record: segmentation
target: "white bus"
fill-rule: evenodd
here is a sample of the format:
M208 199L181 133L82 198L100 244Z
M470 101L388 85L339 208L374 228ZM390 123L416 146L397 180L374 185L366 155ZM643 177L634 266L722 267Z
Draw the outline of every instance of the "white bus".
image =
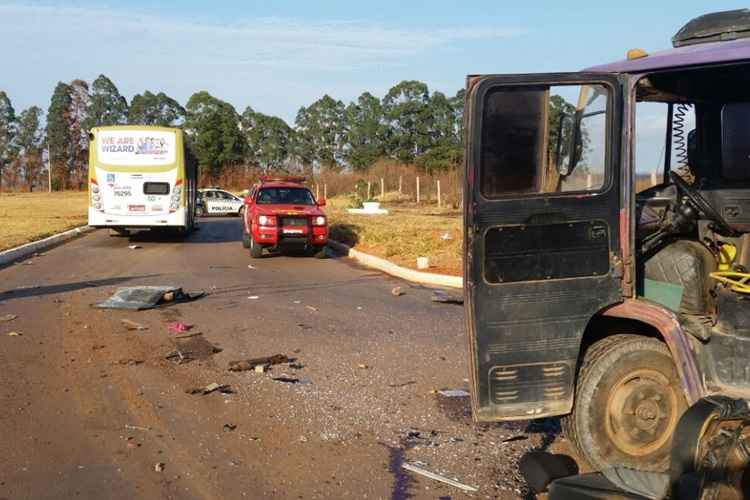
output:
M168 228L184 234L193 228L195 214L197 190L197 164L184 142L182 130L174 128L143 126L110 126L91 129L89 149L89 199L88 222L91 226L111 229L121 234L128 234L131 229Z

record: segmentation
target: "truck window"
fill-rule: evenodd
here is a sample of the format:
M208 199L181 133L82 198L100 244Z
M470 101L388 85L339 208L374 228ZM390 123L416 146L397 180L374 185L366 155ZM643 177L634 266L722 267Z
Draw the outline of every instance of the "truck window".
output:
M490 90L485 96L481 128L480 169L479 181L482 195L488 199L517 195L590 191L600 190L605 183L609 97L608 89L602 85L561 85L549 87L498 87Z

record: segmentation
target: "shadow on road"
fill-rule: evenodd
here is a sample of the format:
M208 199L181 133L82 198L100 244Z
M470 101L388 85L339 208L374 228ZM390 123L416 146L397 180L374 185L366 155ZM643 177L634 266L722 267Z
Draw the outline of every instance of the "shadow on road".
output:
M268 295L279 294L309 290L335 289L347 285L362 284L377 280L382 279L383 275L378 273L365 275L357 278L346 280L328 281L324 283L318 281L310 283L301 283L297 281L291 281L286 283L262 284L257 284L225 287L213 289L208 297L209 299L213 296L222 295L241 295L249 293L262 293Z
M133 231L127 239L131 242L136 243L208 243L241 242L242 228L239 218L229 218L213 219L201 218L196 230L185 235L169 228L158 228Z
M56 294L70 292L88 288L95 288L101 286L107 286L120 284L132 280L150 278L160 276L159 274L150 274L152 275L128 276L83 281L53 285L41 286L32 286L14 289L0 292L0 303L7 300Z
M412 476L402 468L405 461L404 456L404 448L391 446L384 443L379 443L389 450L389 459L388 470L393 475L394 479L391 491L391 500L404 500L415 496L409 492L415 483L415 481Z

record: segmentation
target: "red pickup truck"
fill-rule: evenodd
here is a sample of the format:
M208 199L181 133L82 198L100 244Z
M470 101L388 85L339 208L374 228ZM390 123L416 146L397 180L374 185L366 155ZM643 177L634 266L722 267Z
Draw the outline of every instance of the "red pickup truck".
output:
M320 207L325 206L325 199L316 200L311 191L302 183L305 179L297 177L264 177L253 186L245 200L245 208L243 212L243 233L242 238L243 246L250 249L250 254L254 259L263 256L263 249L275 250L284 247L296 247L312 255L323 256L328 237L327 219Z

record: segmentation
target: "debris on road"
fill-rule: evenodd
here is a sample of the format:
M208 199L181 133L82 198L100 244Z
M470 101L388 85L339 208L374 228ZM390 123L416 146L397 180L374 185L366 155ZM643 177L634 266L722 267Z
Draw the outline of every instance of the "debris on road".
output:
M189 330L194 326L180 321L174 321L167 324L167 328L170 332L177 333L187 332Z
M441 240L446 241L451 240L452 238L450 234L446 232L447 233L443 233L440 237Z
M180 364L192 361L192 357L190 357L191 352L183 352L179 350L175 350L165 355L165 359L169 360L170 359L178 358L177 360L177 364Z
M143 248L139 245L135 244L132 244L127 247L131 250L139 249Z
M369 366L366 364L359 364L356 366L360 369L369 369Z
M444 303L459 304L463 304L464 300L462 296L450 294L444 291L440 290L435 290L431 298L432 302Z
M231 432L235 430L237 426L238 425L226 423L228 424L224 424L223 429L224 432Z
M154 470L157 472L163 472L165 469L165 464L161 462L159 462L154 465Z
M512 442L525 440L528 439L528 436L524 434L518 434L520 435L516 435L505 438L500 441L503 443L508 443Z
M403 463L402 468L431 479L450 485L467 492L475 492L479 490L475 487L463 484L455 480L450 479L446 477L429 471L421 467L408 463Z
M258 365L254 367L254 372L259 373L264 373L267 371L268 367L268 365Z
M300 370L304 368L304 365L300 363L295 362L288 364L289 368L296 370Z
M121 323L125 326L127 330L132 331L139 331L146 330L149 328L146 326L131 320L127 319L120 319Z
M22 334L18 332L14 331L11 331L7 333L7 336L15 337L22 336Z
M307 330L312 329L312 326L302 323L298 323L297 326L303 330Z
M251 295L253 296L248 296L248 299L252 300L256 300L259 299L259 296L255 295Z
M406 386L416 384L416 381L405 381L407 382L392 384L388 384L388 387L395 388L405 387Z
M469 397L470 393L467 391L459 389L453 390L444 390L439 390L437 393L445 397L454 398Z
M10 314L7 314L0 316L0 322L6 322L11 321L17 318L17 315L8 313Z
M248 269L255 270L256 268L256 267L250 264L247 265Z
M175 335L174 339L184 339L197 336L202 335L202 332L188 332L190 333L186 333Z
M231 393L231 389L228 385L220 384L214 382L202 388L191 388L184 391L188 394L195 395L206 395L211 393L217 391L224 393Z
M120 288L108 299L95 305L96 308L113 309L142 310L152 308L167 303L189 302L197 299L205 295L206 292L200 291L189 293L184 292L182 288L170 286L139 286L137 287L128 287Z
M143 360L138 360L130 358L125 358L118 360L118 364L122 365L135 366L143 363Z
M399 296L404 295L404 293L401 288L402 287L395 287L391 290L391 294L395 296Z
M245 360L234 361L230 361L228 367L229 371L246 371L253 370L258 366L269 366L292 362L295 360L285 355L280 354L276 354L272 356L262 357Z
M294 384L298 384L307 385L312 382L306 379L301 379L294 377L290 377L286 375L276 377L272 377L272 380L283 383Z
M126 423L124 427L129 430L135 430L146 431L150 431L150 429L146 427L139 426L127 424Z
M306 308L311 311L313 312L317 312L318 310L319 309L313 306L307 305Z

